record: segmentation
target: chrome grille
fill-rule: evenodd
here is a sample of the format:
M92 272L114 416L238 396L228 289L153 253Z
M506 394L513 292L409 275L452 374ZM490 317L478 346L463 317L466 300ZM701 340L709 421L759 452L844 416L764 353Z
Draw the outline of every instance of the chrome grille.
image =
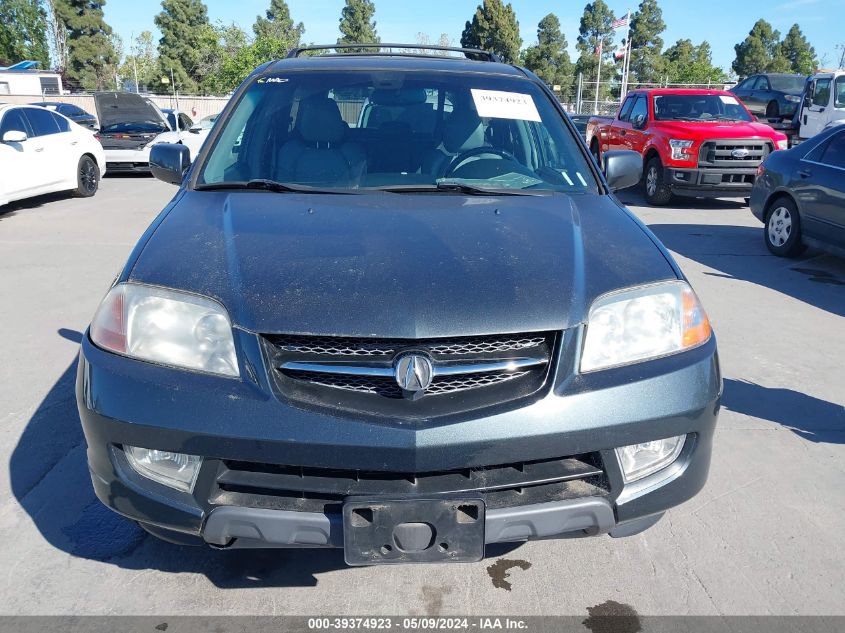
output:
M281 385L302 386L345 391L391 399L433 397L494 387L508 383L520 385L527 381L537 387L544 382L556 337L552 332L428 339L398 339L269 335L265 337L272 354L271 362L282 381ZM399 386L396 375L398 359L410 353L423 356L430 361L432 368L431 382L422 392L406 393ZM506 396L498 401L512 399ZM524 388L519 395L525 395Z
M768 141L753 139L725 139L709 141L702 144L699 154L699 167L711 167L756 168L774 149Z

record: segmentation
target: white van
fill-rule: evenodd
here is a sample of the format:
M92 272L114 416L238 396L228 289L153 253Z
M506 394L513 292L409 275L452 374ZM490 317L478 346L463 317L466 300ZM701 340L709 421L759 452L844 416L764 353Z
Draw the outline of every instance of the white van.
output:
M845 70L817 72L810 80L811 84L808 89L802 106L799 135L802 140L813 137L831 124L845 123Z

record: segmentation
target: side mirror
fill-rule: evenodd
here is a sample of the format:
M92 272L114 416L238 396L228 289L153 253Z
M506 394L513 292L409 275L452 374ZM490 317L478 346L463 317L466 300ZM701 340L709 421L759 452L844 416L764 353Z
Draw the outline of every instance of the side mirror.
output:
M22 143L26 141L28 137L26 133L22 131L14 130L10 130L5 132L2 138L2 143Z
M643 159L640 153L627 150L610 150L603 155L606 180L612 192L635 186L640 182L643 172Z
M181 144L161 143L153 146L150 155L150 166L152 174L158 179L171 184L180 185L191 164L189 148Z
M198 124L190 127L188 131L191 133L196 134L200 134L203 130L202 126Z

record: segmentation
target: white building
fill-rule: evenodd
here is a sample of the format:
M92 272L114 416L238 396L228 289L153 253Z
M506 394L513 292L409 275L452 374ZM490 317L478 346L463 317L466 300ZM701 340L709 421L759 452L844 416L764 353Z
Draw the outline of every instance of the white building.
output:
M24 61L9 67L0 67L0 98L4 95L55 96L63 94L62 82L60 74L54 72L38 70L37 66L38 62Z

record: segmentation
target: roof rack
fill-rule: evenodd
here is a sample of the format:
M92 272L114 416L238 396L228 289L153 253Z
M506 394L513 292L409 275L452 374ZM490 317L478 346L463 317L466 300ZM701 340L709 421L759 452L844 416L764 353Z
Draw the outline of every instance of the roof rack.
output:
M294 48L288 52L287 58L298 58L309 52L318 51L335 50L337 55L398 55L422 57L436 56L425 52L446 52L461 53L469 60L501 63L501 58L495 53L474 48L468 48L415 44L371 43L364 42L362 43L318 45L312 45ZM392 49L399 49L406 52L399 53L389 52ZM368 52L372 50L377 50L377 52Z

